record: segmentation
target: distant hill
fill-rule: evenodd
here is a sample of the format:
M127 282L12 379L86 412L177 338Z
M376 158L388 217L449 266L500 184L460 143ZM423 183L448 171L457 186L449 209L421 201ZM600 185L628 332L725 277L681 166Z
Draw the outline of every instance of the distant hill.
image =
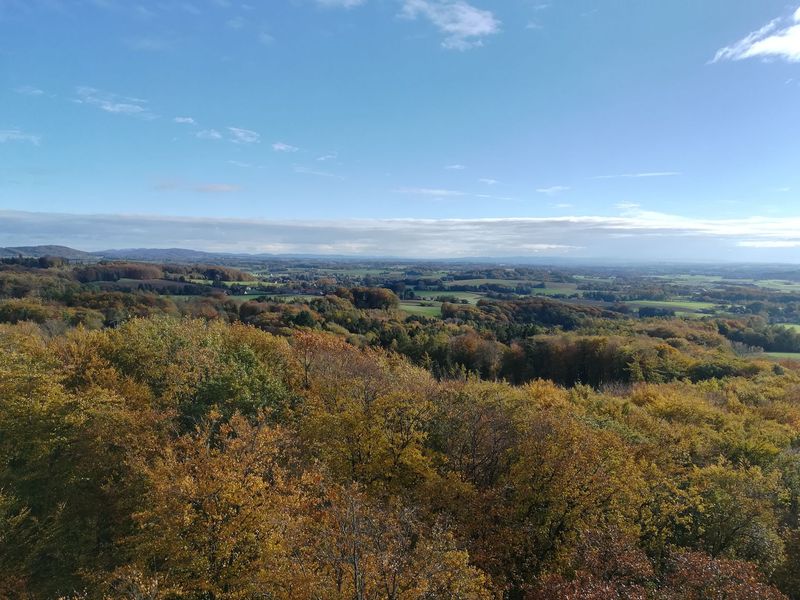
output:
M92 255L98 258L118 260L131 260L153 262L198 262L211 260L221 257L229 257L235 255L222 253L214 253L178 248L156 249L158 248L136 248L132 249L115 249L93 252Z
M20 256L37 258L45 256L52 256L59 257L71 260L96 260L96 258L90 253L74 249L69 247L56 245L43 245L39 246L29 246L0 248L0 256L5 257L15 257Z

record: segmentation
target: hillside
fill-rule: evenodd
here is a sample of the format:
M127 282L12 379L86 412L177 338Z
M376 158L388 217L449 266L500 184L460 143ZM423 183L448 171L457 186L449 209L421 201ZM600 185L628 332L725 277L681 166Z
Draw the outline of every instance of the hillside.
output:
M134 248L130 249L112 249L94 252L92 254L97 257L116 260L132 260L152 262L187 262L210 261L214 259L230 255L218 253L214 253L188 249L178 248Z
M38 246L25 246L0 248L0 256L9 257L15 257L21 255L25 257L30 257L37 258L45 256L55 256L73 260L93 260L95 257L90 253L59 245L40 245Z

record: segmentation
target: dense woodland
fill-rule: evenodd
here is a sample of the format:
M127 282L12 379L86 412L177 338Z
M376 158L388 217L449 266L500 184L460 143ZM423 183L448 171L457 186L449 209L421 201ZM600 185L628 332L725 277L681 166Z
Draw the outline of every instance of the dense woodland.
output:
M794 300L761 291L761 307L694 319L634 313L617 300L592 303L490 290L476 304L442 301L440 319L406 314L398 300L422 288L409 281L389 283L354 275L297 278L282 285L315 293L303 299L266 294L238 299L233 285L247 285L253 276L230 266L111 263L74 266L56 259L8 259L0 274L0 598L252 599L615 599L675 600L800 598L800 366L766 357L762 350L795 351L799 336L769 315L776 306L785 320ZM642 293L646 282L628 278L615 293ZM546 283L566 275L535 272ZM462 269L455 276L476 278Z

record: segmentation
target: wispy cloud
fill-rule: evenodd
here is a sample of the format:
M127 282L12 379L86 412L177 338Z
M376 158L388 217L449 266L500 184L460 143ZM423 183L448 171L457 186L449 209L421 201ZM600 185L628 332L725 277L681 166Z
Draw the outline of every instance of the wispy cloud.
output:
M660 172L648 172L630 173L611 175L602 175L593 177L593 179L609 179L632 178L646 178L669 177L679 176L683 173L672 171L664 171Z
M23 85L15 88L13 90L15 93L28 96L41 96L45 94L44 90L31 86L27 85Z
M488 185L495 185L500 182L499 181L495 179L489 178L482 178L478 179L478 182L481 183Z
M96 107L107 113L136 117L146 119L154 119L158 117L147 106L147 100L133 97L127 97L85 86L81 86L76 89L77 98L74 101L78 103Z
M542 218L347 220L317 221L285 221L159 216L55 214L0 210L0 237L8 245L61 244L92 250L114 247L180 247L214 251L334 254L419 258L535 256L567 256L597 259L616 258L630 262L632 257L639 261L757 260L794 259L800 258L800 218L695 219L674 215L645 211L617 217L589 216L567 216Z
M473 193L457 190L442 188L412 187L404 187L393 190L393 193L406 194L416 196L428 197L444 199L447 198L471 198L486 199L506 201L513 201L517 198L478 193Z
M465 170L466 168L467 167L461 164L449 164L451 165L446 165L444 168L447 170Z
M570 187L561 185L555 185L549 187L539 188L535 191L538 193L549 195L554 195L570 190Z
M318 157L316 160L322 162L330 161L331 160L335 160L339 157L337 153L330 153Z
M463 192L455 190L434 188L401 188L394 190L397 193L423 196L444 197L454 197L467 195Z
M497 200L508 201L515 201L518 199L513 197L500 196L485 194L474 194L473 196L477 198Z
M41 140L41 136L24 132L24 131L17 129L8 129L6 130L0 130L0 143L19 142L28 143L39 146Z
M224 194L241 191L241 187L237 185L213 183L212 183L198 185L193 187L193 190L201 193Z
M286 152L291 153L296 152L300 149L298 147L281 142L277 142L272 144L273 150L279 152Z
M251 144L260 142L260 134L251 130L234 127L228 127L228 130L231 136L231 141L240 144Z
M200 131L195 136L200 139L213 140L219 140L223 138L223 135L218 131L214 129L209 129Z
M176 117L172 120L176 123L181 124L185 124L194 125L197 123L196 122L193 118L189 117Z
M241 191L241 187L239 185L223 183L189 183L182 181L163 181L154 186L157 191L189 191L207 194L226 194Z
M401 15L409 19L425 18L433 24L444 37L442 44L445 49L460 50L465 50L483 45L483 38L490 35L496 34L500 31L501 23L491 11L477 8L462 0L403 0Z
M334 179L342 180L346 179L343 176L333 173L318 170L299 165L293 166L293 171L298 174L309 175Z
M738 247L763 249L790 248L800 248L800 240L745 240L737 243Z
M317 4L324 7L335 8L344 8L348 9L360 6L366 3L366 0L316 0Z
M731 45L718 50L711 62L715 63L727 60L735 61L758 57L765 58L779 58L791 62L800 62L800 7L790 17L774 19L758 30L753 32Z

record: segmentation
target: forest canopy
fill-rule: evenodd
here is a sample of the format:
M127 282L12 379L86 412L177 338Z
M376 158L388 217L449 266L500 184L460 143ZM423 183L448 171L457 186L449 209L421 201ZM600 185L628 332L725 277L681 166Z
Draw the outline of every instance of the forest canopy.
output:
M778 362L747 350L751 332L784 332L767 323L739 318L644 318L603 307L538 297L485 298L474 304L443 302L441 319L404 314L397 304L406 291L326 280L331 292L293 300L266 295L240 300L209 279L204 294L175 295L97 287L79 281L68 265L11 265L0 273L0 448L0 598L247 599L251 598L476 599L613 598L617 599L800 598L800 371L793 361ZM124 266L124 275L199 274L194 268Z

